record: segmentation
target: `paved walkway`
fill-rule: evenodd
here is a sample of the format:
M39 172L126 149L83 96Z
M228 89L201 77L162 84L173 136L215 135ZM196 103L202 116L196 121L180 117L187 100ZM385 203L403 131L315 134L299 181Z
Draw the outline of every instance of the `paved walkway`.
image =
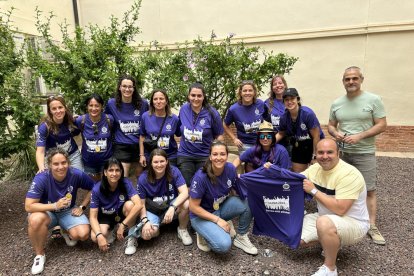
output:
M414 152L376 152L376 156L396 157L399 158L414 158Z

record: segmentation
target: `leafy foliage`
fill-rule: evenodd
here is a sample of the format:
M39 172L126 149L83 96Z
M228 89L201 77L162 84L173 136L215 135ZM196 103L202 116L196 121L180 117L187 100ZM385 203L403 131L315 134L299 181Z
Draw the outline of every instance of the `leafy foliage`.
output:
M202 82L206 89L210 103L223 115L236 100L237 96L236 92L239 85L243 80L253 80L260 92L274 74L284 74L290 71L297 59L282 53L276 55L271 52L266 52L258 47L247 47L243 42L237 43L232 43L233 33L221 42L216 42L213 31L210 40L206 42L200 38L193 40L192 45L187 42L175 51L170 51L160 48L156 42L151 45L142 56L142 63L147 65L147 86L167 89L174 107L179 107L186 101L187 91L190 84L196 81Z
M23 71L25 64L23 48L18 49L13 38L13 30L9 21L12 10L7 13L0 15L0 93L0 137L0 160L3 160L0 164L0 177L4 175L9 164L5 160L9 158L13 155L23 151L30 151L34 144L33 140L34 126L38 123L40 115L40 110L39 105L33 104L36 100L34 85L32 81L26 79ZM26 168L27 172L33 171L33 166Z
M30 47L28 53L29 64L38 76L42 76L47 84L51 87L59 89L77 113L81 104L86 95L93 93L98 93L106 100L112 96L115 90L118 76L124 73L128 73L137 79L138 85L142 83L142 68L133 55L134 49L129 45L140 31L136 24L138 17L141 0L136 0L129 11L125 12L121 22L115 17L110 17L110 26L101 28L91 24L84 28L76 27L74 36L70 35L67 22L61 24L62 43L58 43L51 38L50 31L51 20L54 16L53 12L42 22L42 11L36 10L36 26L41 35L47 49L43 49L51 59L44 59L41 47Z

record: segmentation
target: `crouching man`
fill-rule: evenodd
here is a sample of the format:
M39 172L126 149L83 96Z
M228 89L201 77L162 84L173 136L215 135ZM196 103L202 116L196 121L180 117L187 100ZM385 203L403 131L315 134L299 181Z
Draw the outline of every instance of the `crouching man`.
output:
M314 275L337 275L336 262L338 252L341 246L354 244L362 240L366 234L369 228L369 217L366 202L367 192L363 176L356 168L340 160L338 147L335 141L331 139L323 139L317 144L316 155L317 164L312 165L303 173L306 177L303 183L303 187L306 192L312 195L317 202L318 213L308 214L304 217L301 241L301 246L305 247L313 245L318 242L321 244L325 258L324 263Z

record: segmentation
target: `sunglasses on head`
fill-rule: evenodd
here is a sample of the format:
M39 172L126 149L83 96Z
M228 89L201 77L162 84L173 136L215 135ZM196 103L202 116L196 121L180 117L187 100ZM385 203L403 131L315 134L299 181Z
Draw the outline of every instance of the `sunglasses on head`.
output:
M272 134L261 134L260 133L259 138L263 140L264 138L265 140L265 138L270 140L271 138L272 140Z
M63 96L61 95L50 95L48 98L48 100L52 101L53 100L59 100L63 99Z

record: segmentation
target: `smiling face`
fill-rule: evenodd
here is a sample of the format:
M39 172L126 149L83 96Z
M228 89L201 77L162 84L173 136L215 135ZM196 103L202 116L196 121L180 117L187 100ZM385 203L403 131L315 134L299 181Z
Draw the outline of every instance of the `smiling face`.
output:
M104 170L104 174L107 178L108 182L111 187L116 187L117 184L121 177L122 172L121 168L117 165L113 164L114 165L110 165L107 170Z
M201 110L204 98L204 95L202 90L198 88L192 88L189 93L188 95L188 99L190 103L193 110L197 111Z
M209 158L212 163L213 172L215 173L218 172L222 172L227 161L228 155L228 153L225 145L214 145L211 149L210 157Z
M48 106L49 108L50 113L52 116L53 121L58 124L62 123L66 114L66 109L64 105L59 101L58 100L54 100L50 102Z
M121 91L122 101L125 102L131 102L134 91L134 88L132 80L127 79L123 79L120 84L119 89Z
M254 98L256 94L255 90L253 86L249 84L244 84L246 85L243 85L240 92L240 96L242 100L242 104L245 105L249 105L253 103L254 99Z
M327 171L332 169L338 164L339 160L339 153L338 148L334 140L330 139L324 139L320 141L319 141L317 145L316 154L316 159L317 161L323 169L323 170Z
M96 99L92 98L89 102L87 106L87 110L90 116L90 117L95 118L100 116L102 111L102 106Z
M155 175L157 179L162 177L163 176L164 176L168 162L168 161L164 156L158 155L154 155L151 162L151 165L155 173Z
M361 83L362 85L364 79L362 75L360 70L356 69L349 69L344 72L343 79L342 79L344 87L347 92L347 94L356 95L360 93L361 91Z
M265 151L267 151L269 150L272 143L273 137L274 137L274 133L266 132L262 132L258 133L259 137L259 141Z
M57 180L58 181L63 181L67 174L68 169L69 165L69 161L68 161L67 157L60 153L56 153L51 159L49 165L49 169L51 170L53 178Z
M272 90L274 94L277 99L282 99L283 93L286 89L287 88L283 81L280 77L277 77L273 79L272 86Z
M298 97L286 96L283 100L285 107L288 111L293 111L298 109L299 107L299 102Z
M153 94L152 101L153 105L155 110L158 111L165 111L165 108L167 104L167 101L165 95L161 92L156 92Z

